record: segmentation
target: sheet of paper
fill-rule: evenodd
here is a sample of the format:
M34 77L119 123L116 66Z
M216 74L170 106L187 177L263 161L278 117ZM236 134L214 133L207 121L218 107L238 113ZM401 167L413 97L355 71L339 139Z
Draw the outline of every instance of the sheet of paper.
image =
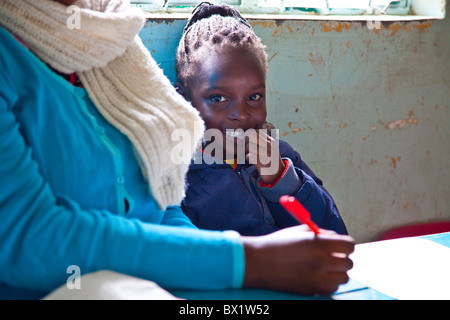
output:
M395 299L422 300L450 300L450 248L426 239L416 238L402 238L399 239L375 242L357 245L355 251L351 256L355 266L349 273L350 277L367 285Z
M174 296L164 289L160 287L154 282L111 271L104 270L83 275L76 280L79 281L79 288L70 288L67 283L61 286L50 294L43 298L43 300L172 300L179 299Z

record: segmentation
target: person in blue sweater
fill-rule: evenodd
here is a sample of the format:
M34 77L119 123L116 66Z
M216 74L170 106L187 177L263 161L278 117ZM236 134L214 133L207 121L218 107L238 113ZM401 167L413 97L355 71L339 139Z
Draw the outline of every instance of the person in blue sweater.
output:
M281 140L277 142L266 129L266 81L267 69L266 56L263 45L245 19L231 6L203 3L196 8L186 27L177 51L177 88L199 111L205 122L207 130L218 131L214 139L205 139L202 151L192 162L187 177L188 187L186 197L182 203L182 209L195 225L201 228L215 230L235 230L244 235L264 235L299 223L278 203L282 195L294 195L311 214L312 219L319 227L335 231L341 234L348 234L345 225L331 196L323 186L322 182L302 160L299 154L287 143ZM223 153L216 142L222 139Z
M354 239L326 232L316 237L304 227L293 227L268 236L244 237L233 231L200 230L184 215L179 206L184 195L184 178L189 164L178 164L170 160L172 130L183 128L193 136L204 125L196 110L178 94L142 44L138 35L145 21L143 13L125 1L117 0L92 1L78 0L75 7L66 7L74 0L1 0L0 5L0 293L0 299L39 299L66 283L69 277L68 267L75 266L85 275L105 270L153 281L165 289L217 289L260 287L309 294L329 294L348 279L347 273L352 264L348 256L354 249Z

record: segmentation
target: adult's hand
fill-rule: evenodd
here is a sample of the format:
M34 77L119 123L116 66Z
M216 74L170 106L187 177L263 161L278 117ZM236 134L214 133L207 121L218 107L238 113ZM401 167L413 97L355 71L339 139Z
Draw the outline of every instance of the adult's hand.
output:
M254 237L243 237L246 263L244 281L244 287L257 287L291 292L308 295L329 295L336 291L339 285L346 283L348 279L347 271L351 269L353 264L348 255L354 251L354 240L349 236L339 235L335 232L321 229L321 233L317 236L304 225L279 230L269 235Z

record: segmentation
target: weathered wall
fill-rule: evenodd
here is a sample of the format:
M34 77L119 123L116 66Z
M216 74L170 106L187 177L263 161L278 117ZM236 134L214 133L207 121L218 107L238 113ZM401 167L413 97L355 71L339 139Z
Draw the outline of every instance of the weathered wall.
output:
M280 129L281 138L291 143L309 165L323 181L337 203L351 234L358 242L375 241L381 233L394 226L420 222L450 220L450 171L449 166L450 146L449 111L450 95L450 22L446 19L441 21L428 21L384 24L382 29L370 29L363 22L292 21L252 20L251 24L266 46L269 59L268 94L268 119ZM149 21L141 33L144 42L169 78L174 81L174 62L175 50L186 20L165 20L161 21Z

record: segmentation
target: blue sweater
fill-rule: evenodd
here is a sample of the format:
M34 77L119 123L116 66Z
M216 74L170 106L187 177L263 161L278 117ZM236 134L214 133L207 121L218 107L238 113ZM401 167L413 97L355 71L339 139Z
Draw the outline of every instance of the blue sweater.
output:
M151 280L166 288L214 289L242 286L244 267L244 256L242 244L237 233L197 230L178 207L170 207L164 211L159 210L142 175L130 141L100 115L84 89L70 85L66 80L56 74L4 29L0 28L0 298L40 297L66 282L69 276L66 272L68 265L79 265L82 274L107 269Z
M332 198L323 186L321 181L302 160L300 155L288 144L280 139L279 144L281 158L289 163L286 171L279 181L271 188L260 185L261 179L255 166L239 164L235 170L229 165L225 163L215 163L213 158L203 155L201 163L196 159L191 165L187 176L188 186L186 198L182 202L183 210L193 223L200 228L215 230L235 230L244 235L258 235L267 234L286 227L299 224L279 203L279 198L283 195L291 195L296 197L311 214L311 218L319 227L335 231L341 234L348 234L345 225Z

